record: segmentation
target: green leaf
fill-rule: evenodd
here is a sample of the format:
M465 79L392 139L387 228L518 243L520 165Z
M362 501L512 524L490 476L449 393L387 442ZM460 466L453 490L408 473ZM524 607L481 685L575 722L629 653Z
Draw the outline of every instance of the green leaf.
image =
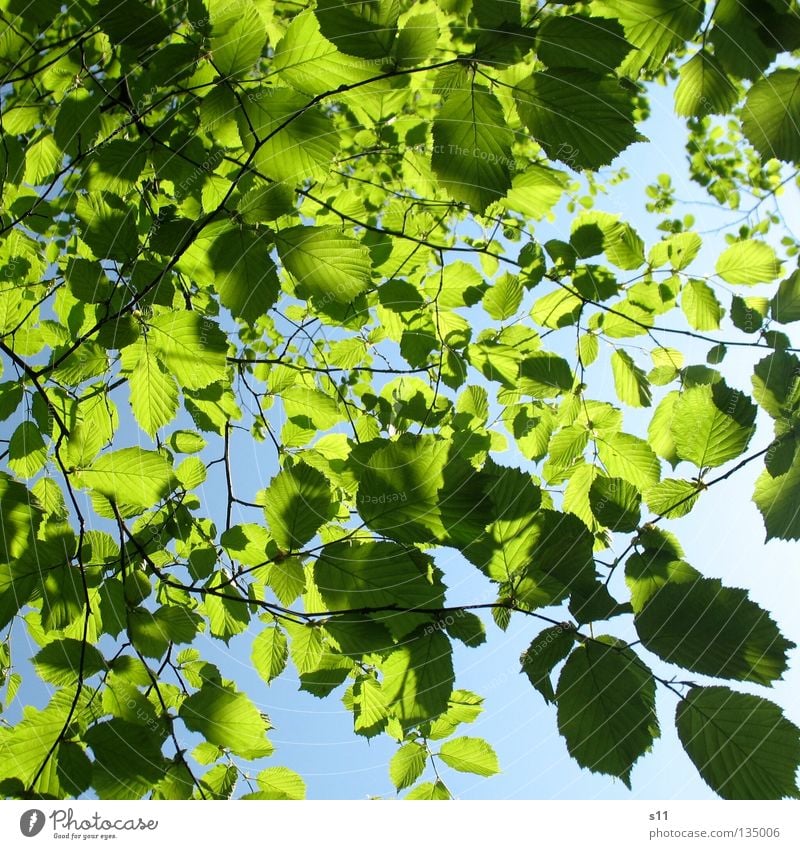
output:
M385 444L374 451L365 467L358 472L359 480L357 503L360 514L371 528L402 543L433 541L452 544L467 544L481 533L485 524L481 506L485 500L484 480L451 442L428 435L414 437L406 433L398 441Z
M635 531L640 522L640 516L641 494L635 486L620 478L596 477L592 483L589 492L589 500L592 512L600 524L614 531L625 533Z
M642 139L635 127L633 117L635 102L634 92L614 76L601 76L585 70L568 68L551 70L547 74L538 73L517 85L514 94L520 117L536 140L544 149L550 159L557 159L576 169L588 168L594 170L609 164L632 143Z
M93 17L114 43L126 46L138 51L143 50L156 44L169 35L169 28L158 12L139 0L100 0Z
M776 704L760 697L732 691L724 687L694 687L678 704L676 710L676 726L681 743L707 784L723 798L733 800L797 798L796 772L800 761L800 730L786 718Z
M258 792L245 795L242 799L283 800L303 800L306 796L306 786L302 777L292 770L285 767L269 767L259 773L256 777L256 782L259 788Z
M339 147L339 140L330 118L319 110L309 108L307 96L287 88L266 86L252 91L241 101L245 111L236 115L239 126L239 134L246 149L254 154L253 163L262 175L279 182L295 185L307 179L324 176Z
M339 0L317 0L316 15L323 33L345 53L370 59L384 59L389 54L396 35L396 25L400 10L400 4L395 0L372 0L372 2L347 2L343 3Z
M560 626L553 626L542 631L535 637L520 659L523 672L526 674L534 688L541 694L548 703L555 702L555 694L550 677L555 666L568 656L573 647L575 638L573 629Z
M76 215L81 223L81 236L92 251L97 259L109 258L123 262L133 259L137 254L139 246L134 209L125 205L121 199L107 192L95 192L88 195L79 197L76 206Z
M14 431L8 443L8 467L19 476L25 478L30 478L35 476L45 463L47 458L47 450L39 428L32 421L23 421Z
M278 298L280 284L274 264L269 255L270 241L264 236L239 228L223 230L214 240L208 249L208 257L215 274L215 286L219 293L221 304L230 310L233 316L253 325L267 314Z
M214 65L224 77L236 77L247 73L259 59L266 39L266 27L262 16L255 7L242 4L235 18L227 19L223 27L215 26L210 43Z
M552 16L544 19L539 27L537 37L537 58L550 68L581 68L601 74L610 72L617 68L633 47L625 40L623 30L617 21L574 15L561 17Z
M281 80L297 92L309 95L318 95L335 90L339 87L362 82L377 74L381 66L358 62L338 50L337 46L321 33L318 19L311 10L296 15L291 21L283 36L276 46L272 66L279 74ZM364 95L366 88L362 88L355 93ZM269 97L269 92L263 95Z
M568 362L560 356L547 352L536 352L527 356L520 364L519 369L520 373L518 387L522 393L538 398L555 397L572 388L574 381L573 374Z
M719 466L741 455L752 438L757 409L748 396L740 391L728 387L722 381L711 385L700 385L684 390L673 406L672 434L677 452L680 458L691 462L700 468Z
M447 615L444 620L445 626L448 634L451 638L458 639L470 647L476 647L486 642L486 633L483 621L476 615L465 610L458 610Z
M744 134L763 159L775 158L788 162L800 160L800 70L784 68L776 70L758 81L749 89L742 113L742 123Z
M96 492L117 503L141 507L150 507L156 504L172 490L176 482L171 465L163 455L157 452L131 447L100 455L88 468L81 471L80 478L82 482Z
M434 53L439 37L439 28L436 15L432 12L409 17L399 32L394 47L394 55L399 67L410 67L421 63Z
M749 599L745 590L724 587L719 580L699 577L692 582L666 583L646 603L636 617L635 624L643 645L663 659L701 674L725 678L768 684L780 678L787 666L786 651L795 646L782 637L775 623L765 611Z
M702 576L689 564L676 558L680 554L670 551L646 549L639 553L634 553L628 559L625 569L625 580L631 594L631 605L635 613L639 613L648 601L656 595L665 584L691 583Z
M196 390L225 379L227 368L226 357L228 341L226 335L214 321L193 311L175 311L156 316L150 323L149 344L154 345L154 351L170 373L174 375L181 387Z
M315 535L319 528L331 518L333 505L330 487L324 475L314 468L303 463L298 463L290 468L282 471L272 480L267 491L265 513L271 531L278 545L285 550L298 550Z
M711 114L723 114L728 112L740 98L735 86L716 61L714 56L705 50L701 50L681 66L679 81L674 93L675 113L685 117L701 117Z
M232 692L208 681L199 691L184 700L179 710L179 715L188 729L202 734L206 740L245 758L254 758L270 755L273 749L265 736L267 724L255 706L245 694Z
M756 481L753 499L762 515L766 530L766 540L775 539L795 540L800 539L800 454L796 450L791 464L785 471L766 468Z
M130 401L134 417L142 429L152 438L159 429L173 420L178 411L178 388L174 378L169 374L161 363L149 350L145 348L129 378Z
M444 783L438 780L435 783L427 782L420 784L405 796L405 800L451 800L451 795Z
M579 258L587 258L604 252L612 263L622 269L632 270L641 266L645 261L643 241L630 225L619 220L619 216L594 211L581 214L573 221L570 242ZM589 291L591 297L598 297L602 294L598 291Z
M286 666L288 658L288 649L286 636L278 626L269 626L259 633L253 641L251 652L251 660L255 669L268 684L283 672Z
M702 246L702 240L698 234L691 232L685 232L673 235L655 244L651 249L648 260L653 267L660 267L668 264L675 270L682 270L689 266L699 252Z
M483 86L473 83L469 89L452 91L446 98L439 113L433 123L433 151L431 163L441 186L455 199L466 203L477 213L483 213L490 204L503 196L511 186L511 171L515 168L511 149L513 134L506 125L502 108L496 96Z
M702 24L704 3L700 0L600 0L591 7L597 14L618 20L624 28L627 40L640 49L630 56L621 69L623 73L637 75L644 68L654 71L659 69L668 55L686 40L692 38Z
M723 252L719 257L716 264L716 272L727 282L732 284L753 285L774 280L781 274L781 264L776 255L773 247L765 242L750 239L734 243Z
M79 673L84 681L106 668L106 663L101 653L93 646L76 639L60 639L49 643L36 654L32 660L35 670L42 680L60 687L72 685L79 679Z
M424 746L412 742L402 746L396 751L391 760L389 766L390 777L395 787L398 791L410 786L421 776L424 771L427 761L427 752Z
M654 452L671 464L674 469L679 460L671 429L674 408L680 396L678 391L668 392L661 401L655 411L648 428L648 442ZM655 486L656 480L646 486Z
M440 759L449 766L461 772L465 772L487 777L497 774L500 770L497 755L489 744L484 739L469 737L461 737L448 741L442 745L439 754Z
M82 737L91 748L95 758L92 767L92 785L101 799L138 799L151 789L163 773L166 763L161 753L163 738L149 727L114 718L94 725Z
M781 282L770 304L772 317L777 321L783 324L800 320L800 271L797 271Z
M203 608L209 620L209 630L211 635L223 640L227 645L231 637L246 630L250 622L250 614L238 589L230 580L230 576L223 569L215 572L205 585L205 589L212 589L228 598L211 593L203 595Z
M774 418L791 416L800 401L800 362L796 356L783 351L777 351L760 360L755 366L752 380L754 397L760 406Z
M327 546L314 565L314 580L325 603L330 610L345 609L378 608L395 605L401 608L438 607L443 603L444 586L431 568L429 559L420 552L388 542L371 541L360 543L337 543Z
M572 651L560 675L556 694L559 730L566 741L569 752L580 765L594 771L618 776L630 788L630 771L640 756L649 750L654 740L660 735L655 710L655 683L649 670L631 650L615 645L592 640Z
M702 331L719 329L721 319L724 314L724 311L710 286L699 280L689 280L685 285L682 292L681 307L689 323L695 330Z
M641 491L658 483L660 476L660 463L648 443L632 435L624 433L610 433L597 441L598 455L609 476L622 478Z
M523 289L518 277L510 275L505 275L493 286L487 290L483 297L483 305L487 313L496 320L502 320L510 318L515 315L522 301Z
M206 441L202 435L194 431L186 430L178 430L171 434L169 440L169 444L173 451L178 453L191 454L201 451L206 447Z
M679 518L689 513L699 497L701 491L695 482L675 479L665 479L655 486L646 490L644 494L645 499L650 508L657 514L666 518Z
M383 677L382 690L387 706L405 728L429 719L433 719L446 711L454 680L451 643L441 632L428 633L429 629L422 628L407 636L402 644L391 651L382 665Z
M611 357L611 362L616 392L620 400L634 407L645 407L650 406L652 397L649 383L646 373L635 364L629 354L623 350L615 350Z
M371 280L371 264L369 251L356 240L331 227L310 227L301 226L282 230L275 238L282 262L304 291L326 303L332 302L349 303L369 288Z

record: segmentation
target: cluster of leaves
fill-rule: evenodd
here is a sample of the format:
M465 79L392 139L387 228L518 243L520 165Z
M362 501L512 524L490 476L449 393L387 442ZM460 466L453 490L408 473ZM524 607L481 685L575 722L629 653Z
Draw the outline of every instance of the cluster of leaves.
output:
M482 608L504 629L514 614L547 623L522 656L522 668L545 701L554 702L567 749L581 766L630 781L631 769L657 738L656 684L675 692L677 734L706 782L727 799L795 796L800 734L772 701L719 685L714 678L769 685L783 675L792 645L745 592L702 576L659 522L688 514L706 490L756 458L765 461L754 497L770 538L800 539L800 364L782 327L800 319L800 280L757 228L732 235L712 274L699 274L702 236L674 221L649 251L631 223L594 208L597 171L642 137L636 126L648 115L647 84L677 74L676 112L692 120L692 175L719 199L745 187L762 199L788 181L786 164L800 161L800 73L790 61L764 75L775 59L800 46L797 10L784 0L597 0L575 4L462 0L319 0L309 10L281 0L102 0L90 4L1 0L0 293L0 419L16 417L0 474L0 679L9 705L24 687L12 639L17 627L40 647L32 659L35 676L55 690L48 704L0 727L0 790L14 797L227 798L251 762L270 755L269 718L197 648L205 635L226 642L256 626L251 662L267 683L293 664L303 689L321 698L341 689L358 735L387 734L398 743L390 779L411 798L449 798L439 765L488 777L499 769L489 743L458 731L480 714L482 698L455 686L452 640L476 647L487 640ZM494 586L494 602L448 606L438 547L453 548ZM279 469L265 489L245 495L234 487L241 434L275 452ZM304 781L285 767L267 767L251 780L249 798L301 798ZM761 349L749 392L728 385L718 366L730 344ZM599 386L608 374L622 406L654 409L646 436L626 430L620 406L590 397L589 370ZM563 240L537 241L533 230L563 202L576 213ZM707 364L693 364L664 340L669 334L713 344ZM652 657L713 682L677 684L652 672ZM596 636L614 616L633 624L646 655L617 635ZM747 457L759 408L775 422L767 445ZM728 121L739 153L721 143L713 115ZM612 596L617 567L625 571L624 600ZM201 496L203 485L223 496L213 511ZM513 449L526 468L502 464L500 455ZM680 477L662 477L662 463L684 470ZM649 345L652 369L636 361ZM202 739L188 754L189 731ZM435 780L418 783L431 763Z

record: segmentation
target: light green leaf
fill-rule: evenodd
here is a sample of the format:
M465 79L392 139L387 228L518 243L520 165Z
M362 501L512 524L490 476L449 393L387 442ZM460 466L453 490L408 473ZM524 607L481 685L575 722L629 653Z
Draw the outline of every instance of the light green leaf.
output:
M268 684L281 674L285 668L288 658L288 650L286 636L278 626L269 626L259 633L253 641L251 652L251 658L254 668Z
M610 476L623 478L641 491L656 484L660 478L660 462L648 443L632 435L624 433L610 433L597 441L598 455Z
M435 783L427 782L420 784L405 796L405 800L451 800L451 795L444 783L438 780Z
M200 733L209 741L245 758L268 756L274 750L264 735L268 725L255 706L244 693L230 691L212 682L206 682L200 690L183 701L178 714L188 729Z
M709 52L701 50L681 66L679 81L674 93L675 113L685 117L703 117L709 114L724 114L734 106L739 97L736 87Z
M215 25L210 43L214 65L224 77L236 77L247 73L259 59L266 39L266 28L262 16L254 6L242 4L235 18L229 18L224 21L224 26Z
M682 292L681 307L690 325L696 330L702 331L719 329L721 319L724 314L724 311L710 286L699 280L689 280L685 285Z
M680 518L690 512L700 495L701 491L693 481L674 479L665 479L655 486L648 489L644 492L645 499L650 508L657 514L668 518Z
M691 232L686 232L673 235L655 244L650 250L648 261L653 267L661 267L668 264L675 270L682 270L689 266L699 252L702 246L702 240L698 234Z
M291 800L303 800L306 796L306 786L302 777L292 770L285 767L269 767L259 773L255 778L260 791L245 795L242 799Z
M732 691L724 687L694 687L676 707L676 726L681 743L707 784L723 798L732 800L797 798L796 772L800 761L800 729L786 719L778 705L760 697Z
M400 67L409 67L419 64L434 53L439 37L439 28L436 15L432 13L410 16L400 30L394 46L395 59Z
M326 303L330 302L349 303L371 285L371 263L369 251L356 240L331 227L311 227L299 226L280 231L276 238L279 254L284 265L304 291Z
M227 337L216 322L193 311L183 311L165 313L157 316L150 322L149 343L154 346L154 351L170 373L174 375L181 387L192 389L201 389L224 379L227 371L226 356L228 342Z
M483 297L483 305L487 313L496 320L504 320L512 317L518 311L523 295L523 288L518 277L511 275L505 275L498 280L496 284L487 290Z
M169 462L161 453L130 447L102 454L86 469L80 471L80 480L96 492L117 503L141 507L151 507L161 501L175 486L175 477Z
M768 684L780 678L787 667L786 652L795 645L784 639L769 614L749 599L745 590L723 587L719 580L699 577L692 582L666 583L646 603L636 617L635 624L643 645L663 659L698 673L718 677Z
M461 737L449 741L443 744L439 752L439 756L444 763L456 770L487 777L497 774L500 770L497 755L489 744L484 739L468 737Z
M92 785L101 799L137 799L142 797L162 775L166 764L161 752L163 738L149 727L114 718L94 725L84 734L83 739L91 747L94 757L92 768Z
M455 199L466 203L477 213L483 213L490 204L503 196L511 186L511 174L514 164L511 148L513 134L506 125L502 108L495 95L483 86L473 83L469 90L457 90L450 92L433 124L433 151L431 163L442 187Z
M390 778L398 791L410 786L423 774L427 761L427 752L424 746L412 742L401 746L392 757L389 767Z
M246 99L242 99L244 114L236 113L241 140L247 150L253 152L255 165L262 174L271 179L294 186L308 179L325 175L339 147L339 140L330 118L318 109L309 108L307 96L291 89L272 86L266 86L250 91Z
M152 439L158 430L173 420L178 410L178 388L175 380L148 348L144 348L136 365L129 378L130 401L135 420Z
M616 392L620 400L634 407L645 407L650 406L652 397L649 383L646 373L635 364L629 354L623 350L616 350L612 353L611 362Z
M35 476L47 460L47 450L39 428L32 421L23 421L14 431L8 443L8 467L20 477L29 478Z
M677 465L679 459L672 434L671 427L673 418L674 408L680 396L679 391L671 391L661 400L655 411L648 428L648 441L654 452L669 462L673 468Z
M781 264L776 255L773 247L765 242L750 239L743 241L736 242L725 250L719 257L716 264L716 272L727 282L732 284L753 285L774 280L781 274Z
M592 640L572 651L560 675L556 694L559 730L565 739L570 753L580 765L594 771L618 776L629 787L632 767L641 755L645 753L660 734L655 709L655 683L649 670L631 650L617 645Z
M699 468L719 466L743 453L752 438L757 409L748 396L740 391L727 387L723 381L710 385L694 386L682 392L674 404L671 431L678 456L695 464Z

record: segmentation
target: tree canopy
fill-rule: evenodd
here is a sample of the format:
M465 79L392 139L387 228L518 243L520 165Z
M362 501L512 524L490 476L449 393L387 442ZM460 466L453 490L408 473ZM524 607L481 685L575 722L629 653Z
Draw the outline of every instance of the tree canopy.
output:
M215 799L243 795L239 776L253 778L246 799L302 799L305 781L272 757L269 716L202 652L208 640L249 640L249 659L267 685L292 665L304 690L352 710L354 734L397 741L388 774L408 799L448 799L447 769L491 777L500 767L491 743L468 733L484 699L458 685L452 643L478 648L517 617L531 625L519 662L536 698L551 703L566 748L580 766L624 781L670 721L702 778L724 799L796 797L800 731L762 691L783 676L793 645L755 600L688 563L672 522L702 507L704 492L753 462L762 468L752 497L769 539L800 539L800 366L789 326L800 319L798 241L769 201L796 183L800 156L800 18L795 0L594 0L569 4L528 0L315 0L103 0L75 3L0 0L0 417L9 427L0 450L0 792L10 798ZM673 86L675 114L686 120L690 175L715 209L741 210L709 265L709 238L691 215L677 216L670 174L640 189L661 239L646 245L638 216L603 210L605 190L630 176L614 162L639 142L655 88ZM447 592L459 570L477 570L493 595L459 604ZM725 366L733 347L753 353L751 375ZM248 491L253 455L276 470ZM675 716L656 715L657 687L674 694Z

